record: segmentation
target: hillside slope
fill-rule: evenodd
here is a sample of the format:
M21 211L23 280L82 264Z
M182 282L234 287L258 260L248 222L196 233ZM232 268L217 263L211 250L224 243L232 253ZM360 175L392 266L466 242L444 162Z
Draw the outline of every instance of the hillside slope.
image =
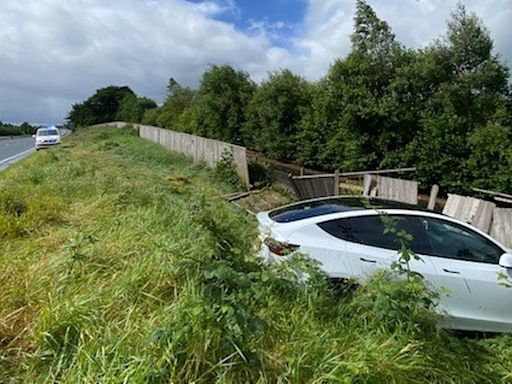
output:
M382 382L426 383L439 382L483 383L511 380L512 352L509 335L480 340L456 337L435 328L435 317L413 303L403 306L404 315L387 322L390 312L378 304L391 286L402 292L399 283L376 279L373 286L345 295L334 294L308 261L302 258L270 269L262 268L252 252L257 227L253 219L220 197L230 189L215 177L214 172L133 136L129 131L100 128L76 133L60 148L40 152L7 170L0 178L0 383L120 383L221 382L225 383ZM309 270L311 279L308 285L294 283L295 270Z

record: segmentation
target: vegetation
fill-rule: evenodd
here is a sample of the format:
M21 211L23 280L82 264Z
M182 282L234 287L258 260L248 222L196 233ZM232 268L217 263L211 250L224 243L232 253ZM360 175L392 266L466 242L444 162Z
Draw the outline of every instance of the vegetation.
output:
M131 131L107 128L83 130L66 139L62 147L40 152L15 165L0 176L0 260L3 270L0 281L0 382L74 383L87 382L117 383L122 382L270 383L279 382L391 382L424 383L444 382L489 383L509 381L512 362L509 335L482 340L459 338L435 327L436 318L425 299L431 297L419 279L396 279L392 274L379 274L367 285L345 296L336 296L312 261L298 254L289 263L263 267L251 251L257 226L247 215L218 196L230 190L225 183L213 178L213 171L137 138Z
M75 127L86 126L102 123L115 121L121 119L130 122L140 122L146 110L157 106L155 102L146 98L138 98L132 90L126 86L109 86L97 90L94 94L82 103L78 103L73 105L68 117L69 122Z
M179 131L192 132L192 128L190 125L190 112L193 102L195 96L195 92L189 88L183 87L177 83L175 79L171 78L167 87L168 94L165 103L160 107L146 110L142 120L143 123Z
M0 136L9 136L30 135L35 134L38 128L37 126L33 126L26 122L24 122L20 125L8 124L10 123L4 123L0 121Z
M241 130L246 120L245 111L256 87L250 79L248 74L242 71L237 71L226 65L220 66L214 65L204 73L191 110L192 128L193 132L202 136L219 139L227 142L242 143L242 135Z
M269 79L259 86L246 109L247 121L243 127L244 144L266 154L270 157L285 160L295 160L295 154L300 143L297 139L300 122L311 102L310 87L305 80L288 70L269 74Z
M197 90L182 87L173 79L169 82L167 99L161 107L150 108L149 101L133 113L126 111L117 116L136 122L142 122L244 145L275 159L297 162L313 168L329 170L340 169L344 171L405 166L417 166L416 178L427 186L436 183L449 192L468 192L473 186L506 192L512 190L512 107L509 69L494 51L492 38L480 19L460 5L453 12L448 21L446 34L422 50L410 49L398 42L389 25L378 17L371 7L363 0L357 0L351 51L346 57L336 59L326 74L319 81L310 83L288 70L272 72L259 86L251 82L248 74L225 65L214 65L205 72ZM94 102L74 105L70 115L71 121L90 124L92 114L94 122L112 120L117 112L102 114L93 111ZM110 97L117 100L127 91L123 87L114 91L109 87ZM129 100L136 100L132 93Z

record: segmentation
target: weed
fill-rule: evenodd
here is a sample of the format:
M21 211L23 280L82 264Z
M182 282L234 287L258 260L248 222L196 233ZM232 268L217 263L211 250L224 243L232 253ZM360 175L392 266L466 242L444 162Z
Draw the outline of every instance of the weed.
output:
M222 154L221 159L215 164L214 169L214 175L217 180L224 183L230 187L234 190L242 191L246 189L243 182L237 172L236 169L232 152L229 150L225 150Z

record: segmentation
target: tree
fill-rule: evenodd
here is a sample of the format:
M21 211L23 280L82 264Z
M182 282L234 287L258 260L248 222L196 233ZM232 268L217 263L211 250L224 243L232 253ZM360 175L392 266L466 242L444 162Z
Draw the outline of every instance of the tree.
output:
M196 93L191 89L187 87L181 87L178 83L174 81L173 85L168 87L168 96L165 102L159 110L158 116L156 119L156 123L158 126L170 129L182 131L190 131L192 127L182 126L182 115L192 107Z
M401 46L395 41L395 36L392 32L387 22L380 20L373 9L363 0L356 0L356 12L354 18L355 27L351 36L352 48L352 53L363 55L381 64L392 65L394 61L389 61L391 53L396 50L401 50Z
M142 122L143 117L146 110L157 108L157 104L152 100L144 97L140 98L131 94L125 96L120 105L117 113L116 120L119 120L127 122L138 123Z
M191 113L191 108L195 99L195 91L187 87L182 87L175 79L170 77L167 87L167 98L162 106L145 110L142 119L144 123L178 131L192 132Z
M34 130L32 126L27 122L23 122L20 126L19 128L22 133L25 134L33 134L34 132Z
M168 82L167 88L168 98L172 96L177 90L181 89L181 85L172 77L171 77Z
M471 149L471 153L464 165L473 179L472 186L482 188L509 193L512 191L512 128L509 126L504 126L498 121L493 121L487 125L474 131L469 138L469 144Z
M259 86L249 104L247 108L247 120L243 129L243 138L244 143L264 153L270 157L283 160L296 160L296 139L299 123L305 110L311 104L311 94L307 81L288 70L271 73L268 79Z
M160 110L159 106L155 108L145 110L142 120L142 123L148 125L157 126L157 119L159 115L160 111Z
M448 32L444 41L439 41L428 51L428 55L434 56L437 67L434 72L441 74L433 92L425 103L421 118L422 131L415 138L406 151L410 159L414 160L418 169L417 176L426 184L438 183L450 190L467 192L475 177L466 166L472 151L470 136L479 143L483 143L479 135L473 136L475 132L487 126L499 109L504 107L508 98L508 69L492 51L492 40L488 32L476 15L467 13L463 6L459 6L448 21ZM492 169L488 169L486 174L490 176Z
M82 103L74 104L67 118L72 123L76 126L83 126L97 124L116 120L121 104L127 96L135 96L134 92L127 86L110 86L98 89L94 94Z
M305 146L299 149L299 158L302 162L311 164L310 157L314 156L322 168L328 169L339 168L346 170L377 167L392 140L381 142L380 138L402 129L400 123L388 118L387 101L390 91L390 85L401 67L410 61L410 54L397 43L387 23L380 20L370 6L360 0L357 3L354 32L351 37L352 43L352 50L346 58L336 60L323 80L319 82L314 94L313 106L306 115L301 125L300 137Z
M245 121L245 110L255 89L255 85L250 79L248 73L238 70L238 71L227 65L214 65L203 74L192 110L192 117L193 131L200 135L229 142L242 143L241 128Z

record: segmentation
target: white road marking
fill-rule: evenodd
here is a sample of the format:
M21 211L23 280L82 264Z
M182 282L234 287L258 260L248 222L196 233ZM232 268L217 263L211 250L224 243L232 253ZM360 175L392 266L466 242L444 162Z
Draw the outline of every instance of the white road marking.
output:
M9 157L0 161L0 171L7 167L12 161L12 163L26 155L30 153L35 151L35 148L31 148L27 150L26 150L15 155Z

